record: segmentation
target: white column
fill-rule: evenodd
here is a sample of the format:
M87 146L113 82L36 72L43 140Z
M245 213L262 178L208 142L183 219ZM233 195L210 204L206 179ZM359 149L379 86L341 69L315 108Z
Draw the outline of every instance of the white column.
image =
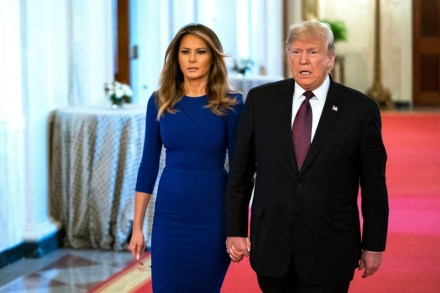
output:
M23 94L22 93L20 42L20 3L16 1L0 0L0 52L0 174L0 226L2 230L2 235L0 238L0 252L15 246L21 243L23 236L23 229L25 220L23 178L24 167L23 154L23 142L24 118L21 111Z
M65 69L65 60L57 60L60 55L66 52L58 52L51 30L59 29L57 37L61 44L65 38L65 34L60 27L51 27L51 14L49 9L56 1L42 1L22 0L21 14L24 25L22 29L23 79L24 97L23 110L25 118L24 145L24 171L25 213L24 242L36 242L55 233L58 229L58 224L51 221L49 217L49 182L48 125L48 120L51 107L51 101L55 99L55 92L59 86L67 85L66 80L62 77L66 77L66 73L58 75L58 70ZM58 63L56 67L52 64L56 61L64 61ZM59 96L60 100L66 100L66 97ZM64 10L56 11L62 15ZM55 6L54 10L60 6Z

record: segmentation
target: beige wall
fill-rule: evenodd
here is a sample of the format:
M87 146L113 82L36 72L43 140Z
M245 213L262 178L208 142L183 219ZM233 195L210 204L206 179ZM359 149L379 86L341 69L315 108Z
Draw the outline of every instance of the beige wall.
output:
M341 19L346 23L348 30L348 40L337 45L337 52L345 56L345 84L365 92L372 84L373 79L374 51L374 24L375 0L320 0L319 11L321 18ZM412 16L411 0L382 0L380 4L381 14L380 18L381 26L381 73L383 86L391 91L393 101L412 103Z
M319 0L318 18L323 18L344 20L348 29L348 40L337 44L337 53L345 55L345 84L364 92L371 87L373 79L374 57L374 24L375 0ZM382 85L391 92L393 101L412 104L412 0L381 0L381 65ZM288 17L291 23L301 20L301 6L302 0L289 0Z

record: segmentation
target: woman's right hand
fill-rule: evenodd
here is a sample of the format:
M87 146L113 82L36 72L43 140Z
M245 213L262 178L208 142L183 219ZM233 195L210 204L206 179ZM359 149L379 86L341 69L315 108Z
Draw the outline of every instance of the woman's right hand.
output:
M142 265L141 259L145 251L146 246L144 240L144 236L142 231L133 231L131 239L128 248L131 253L132 256L134 261Z

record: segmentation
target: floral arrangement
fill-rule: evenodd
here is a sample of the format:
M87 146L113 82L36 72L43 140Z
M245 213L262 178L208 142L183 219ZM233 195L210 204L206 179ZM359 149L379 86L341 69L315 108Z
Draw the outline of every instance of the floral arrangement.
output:
M345 23L341 20L321 19L320 21L324 23L328 23L329 24L334 36L334 40L335 42L348 40L347 39L347 29Z
M234 59L233 64L233 70L240 74L245 75L246 72L251 69L254 64L254 62L250 59L238 58L240 59Z
M132 94L133 94L131 89L129 85L127 84L121 83L117 81L114 81L110 83L105 83L104 88L106 96L111 100L112 106L116 107L121 106L125 103L130 103L131 101Z

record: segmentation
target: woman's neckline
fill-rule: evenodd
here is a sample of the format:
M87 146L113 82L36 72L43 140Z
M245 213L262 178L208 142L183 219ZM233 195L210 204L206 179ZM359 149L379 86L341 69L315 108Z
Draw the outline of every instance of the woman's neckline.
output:
M206 94L202 95L194 96L185 95L183 96L191 99L194 99L206 97Z

